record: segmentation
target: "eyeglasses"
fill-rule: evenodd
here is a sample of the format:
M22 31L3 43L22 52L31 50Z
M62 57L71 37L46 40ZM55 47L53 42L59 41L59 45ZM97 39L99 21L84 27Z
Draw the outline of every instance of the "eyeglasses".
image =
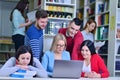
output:
M64 47L65 45L66 44L60 45L62 44L57 44L57 47Z

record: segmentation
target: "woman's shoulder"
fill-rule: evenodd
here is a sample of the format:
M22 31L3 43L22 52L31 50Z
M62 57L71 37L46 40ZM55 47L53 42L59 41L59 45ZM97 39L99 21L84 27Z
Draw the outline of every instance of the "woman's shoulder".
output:
M82 30L81 32L82 34L85 33L85 30Z
M44 55L49 56L53 55L54 54L53 51L46 51L44 54Z
M13 14L16 14L14 13L19 14L20 12L20 11L16 9L13 11Z
M50 54L54 52L49 50L44 53L46 54Z
M16 58L14 57L12 57L8 60L16 61Z
M102 59L100 55L97 53L93 55L92 54L92 58L97 60L101 60Z
M8 59L6 63L11 63L15 64L16 62L16 58L14 57L12 57Z

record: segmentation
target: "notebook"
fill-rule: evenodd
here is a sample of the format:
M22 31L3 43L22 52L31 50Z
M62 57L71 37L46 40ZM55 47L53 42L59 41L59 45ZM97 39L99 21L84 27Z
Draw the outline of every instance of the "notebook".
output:
M32 21L35 21L35 13L38 11L35 10L33 11L32 11L28 13L27 14L28 19Z
M83 61L71 60L55 60L54 65L53 73L52 77L55 78L80 78L82 70L83 65Z

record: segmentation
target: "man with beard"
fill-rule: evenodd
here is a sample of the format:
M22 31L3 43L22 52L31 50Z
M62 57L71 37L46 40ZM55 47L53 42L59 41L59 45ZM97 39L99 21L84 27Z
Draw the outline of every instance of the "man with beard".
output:
M29 46L32 50L33 56L34 57L35 57L41 61L41 57L43 53L43 29L45 29L47 24L48 20L47 12L44 10L38 10L35 15L36 19L35 24L31 25L27 31L26 33L25 40L25 45Z

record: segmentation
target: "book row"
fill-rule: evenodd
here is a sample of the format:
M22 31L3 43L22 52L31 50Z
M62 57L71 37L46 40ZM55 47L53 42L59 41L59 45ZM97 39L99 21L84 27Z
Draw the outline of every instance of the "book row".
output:
M71 4L72 3L71 0L46 0L47 2L51 2L60 3L64 3Z
M46 8L46 10L51 11L63 12L67 12L72 13L74 12L74 8L72 7L70 7L66 6L68 7L63 6L59 6L51 5L47 5Z
M99 15L98 18L98 26L102 25L106 25L109 24L109 13L105 13L107 14Z
M47 11L48 15L48 17L53 18L65 18L70 19L74 16L73 15L72 13L62 12L49 11Z
M67 27L68 23L67 22L63 22L55 21L57 22L51 21L49 21L45 30L45 34L53 34L51 35L57 34L59 29L63 27L63 28Z

